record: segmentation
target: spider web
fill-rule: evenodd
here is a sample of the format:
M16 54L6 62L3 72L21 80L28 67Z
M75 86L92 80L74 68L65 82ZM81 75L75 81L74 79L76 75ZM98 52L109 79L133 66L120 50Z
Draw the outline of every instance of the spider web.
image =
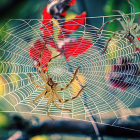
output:
M96 37L95 35L104 22L109 21L108 17L89 17L84 20L91 19L95 26L85 23L85 25L81 25L80 29L71 34L71 38L81 37L91 40L92 45L85 53L81 54L76 57L71 57L74 55L75 51L71 54L70 61L67 62L64 56L52 60L49 67L49 75L53 80L53 81L58 83L58 87L65 87L71 80L73 76L73 73L69 71L70 65L74 72L80 66L79 74L81 74L85 77L84 85L80 86L88 85L83 91L80 97L72 101L62 104L58 103L63 108L71 109L72 113L65 111L61 111L51 104L50 106L49 113L51 113L52 117L56 116L83 120L88 121L90 116L94 116L97 122L115 126L124 127L117 122L124 119L130 115L134 115L138 116L139 114L134 108L139 108L140 98L139 91L140 87L139 84L140 80L139 75L136 82L134 73L138 70L139 55L136 56L131 64L130 64L127 72L122 69L119 71L112 71L111 67L117 63L120 59L124 58L130 61L134 54L132 45L125 39L124 39L122 34L118 34L111 40L105 53L101 54L104 48L105 43L109 39L113 32L104 30L98 35ZM44 33L39 29L42 25L42 20L20 20L9 20L5 26L10 25L10 28L6 30L2 28L1 32L3 36L0 41L0 108L5 112L16 112L34 114L40 114L44 115L48 113L46 107L48 98L41 98L33 104L29 104L42 92L43 88L38 88L33 85L28 74L31 73L33 78L38 85L43 85L44 83L39 74L36 66L35 68L35 63L29 55L30 48L37 39L43 41L42 34ZM119 87L129 86L126 90L121 90L118 88L113 88L109 82L109 77L111 74L115 77L123 76L128 85L125 83ZM72 90L72 86L66 90L58 92L64 101L73 97ZM88 106L90 114L85 111L85 105ZM58 41L52 37L57 45ZM75 91L78 87L75 83ZM55 26L56 30L59 26ZM56 31L55 34L60 34ZM80 42L78 48L82 42Z

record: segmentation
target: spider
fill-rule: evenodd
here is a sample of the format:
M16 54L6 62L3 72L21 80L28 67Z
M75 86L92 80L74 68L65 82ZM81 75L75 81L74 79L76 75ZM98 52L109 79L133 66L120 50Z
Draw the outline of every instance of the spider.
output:
M31 102L31 104L35 102L40 98L43 96L45 97L43 98L48 98L47 105L47 114L53 121L54 124L54 119L50 116L48 110L48 105L50 108L50 104L52 100L52 104L59 109L65 111L70 111L70 112L72 111L68 109L64 109L59 106L56 102L56 97L57 99L60 103L65 103L69 101L73 100L79 97L79 96L82 92L85 87L87 87L87 85L82 87L82 88L75 97L71 98L72 99L62 100L62 99L58 92L56 91L62 91L68 89L73 82L76 77L77 74L79 69L81 68L79 67L77 68L71 81L70 82L65 88L57 87L57 83L53 82L52 78L49 77L48 70L47 71L47 76L46 78L46 73L45 69L48 68L50 61L55 58L62 54L61 52L60 54L56 56L51 58L48 63L42 71L42 58L43 54L42 56L47 41L45 41L45 43L40 53L39 62L38 71L41 77L45 84L46 85L39 85L36 83L35 82L32 77L31 73L29 73L30 77L31 80L33 84L37 87L45 87L45 88L35 100Z
M119 10L112 10L110 11L118 12L120 13L123 18L123 19L121 18L117 18L107 22L102 25L102 26L96 34L97 35L99 34L106 24L107 24L114 21L119 21L122 26L124 30L122 32L121 30L114 32L110 38L108 40L105 45L105 47L102 53L100 54L102 54L106 51L108 44L113 37L114 37L116 33L122 33L124 34L124 38L126 38L130 41L129 42L133 44L134 52L135 50L136 54L134 54L134 57L135 57L138 52L139 54L140 52L140 43L137 39L137 36L140 36L140 32L139 34L137 33L140 29L140 25L137 24L139 23L133 23L135 18L135 9L133 4L128 0L128 3L132 6L131 9L131 18L121 11ZM137 72L135 79L136 80L138 75L140 71L140 68ZM128 63L124 65L127 65L129 63L131 63L134 58L130 61L131 62L126 62ZM124 19L124 21L122 20Z

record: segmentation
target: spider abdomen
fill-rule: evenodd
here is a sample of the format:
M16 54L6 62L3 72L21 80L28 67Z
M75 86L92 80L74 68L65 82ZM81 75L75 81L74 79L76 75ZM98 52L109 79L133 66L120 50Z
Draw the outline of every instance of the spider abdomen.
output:
M46 84L45 87L46 91L49 92L51 91L51 86L50 86Z

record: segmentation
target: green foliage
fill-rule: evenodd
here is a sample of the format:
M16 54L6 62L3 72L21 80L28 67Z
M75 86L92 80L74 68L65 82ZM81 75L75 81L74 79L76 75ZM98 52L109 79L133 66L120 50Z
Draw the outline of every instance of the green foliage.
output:
M48 2L48 0L43 1L35 0L36 1L32 0L21 0L19 1L15 0L17 1L5 0L1 0L0 3L0 12L2 12L1 16L0 17L0 29L4 26L6 22L7 22L11 19L39 19L43 18L41 16L43 10L47 4Z
M8 2L9 4L10 0L1 0L0 3L0 8L1 8L7 5Z
M125 14L131 13L131 9L130 5L127 0L122 0L121 2L117 0L107 0L106 4L104 8L104 11L107 16L112 15L121 15L118 13L116 13L110 10L110 9L115 10L120 10L125 13L127 13ZM116 31L122 29L121 26L122 25L120 25L116 22L114 22L108 25L107 30L112 31ZM140 12L140 1L138 0L130 0L132 4L133 4L135 8L135 12ZM110 21L112 18L109 18ZM137 19L136 20L137 22Z
M7 22L4 20L2 22L0 22L0 27L1 27L1 25L3 25L3 27L2 28L0 28L0 41L2 40L5 35L3 31L5 31L5 30L9 29L10 26L8 24L5 24ZM1 50L0 50L0 53L1 53ZM4 24L5 24L5 25ZM0 56L1 56L1 55Z
M9 120L8 116L4 113L0 113L0 129L2 129L4 127L8 126L9 122Z

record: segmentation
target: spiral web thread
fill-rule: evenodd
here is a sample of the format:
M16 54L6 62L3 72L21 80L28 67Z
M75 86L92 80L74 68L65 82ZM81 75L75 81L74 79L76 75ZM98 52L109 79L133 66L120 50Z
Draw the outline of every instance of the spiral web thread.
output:
M125 119L129 115L138 115L140 114L133 109L139 106L139 100L140 96L139 87L140 78L138 77L136 82L135 77L134 71L136 71L135 67L139 68L138 67L139 59L139 55L136 56L130 66L130 71L126 73L122 70L119 72L115 72L111 71L111 66L115 64L122 56L127 59L131 59L134 53L132 45L125 39L124 39L122 34L118 34L111 40L106 52L103 54L101 54L104 48L105 43L109 39L113 32L105 30L102 31L99 35L95 36L95 35L104 22L108 21L108 17L89 17L94 23L99 25L99 27L94 26L90 25L85 22L85 25L82 25L80 29L76 31L71 34L71 38L75 38L81 36L84 38L90 39L93 45L83 54L76 57L71 57L69 62L67 63L63 56L55 59L51 61L49 68L49 75L53 80L53 81L58 83L58 87L64 87L71 81L73 74L67 70L69 69L68 63L71 65L74 72L79 66L81 67L79 71L80 74L84 75L85 79L84 85L88 85L83 91L80 97L72 101L68 102L64 104L57 103L63 108L71 109L72 113L65 111L61 111L51 104L50 107L49 112L53 116L60 116L60 117L77 119L89 121L89 116L87 116L87 112L85 112L84 105L87 104L91 115L95 117L97 123L102 123L107 124L115 126L122 126L117 122L121 119ZM29 73L31 73L33 78L38 85L45 85L39 74L34 62L29 55L30 48L34 42L38 39L43 41L42 36L43 32L39 29L41 26L43 20L10 20L5 26L10 25L11 28L4 30L4 26L0 32L5 36L0 40L0 93L0 107L3 111L1 112L16 112L34 114L40 114L45 115L47 110L46 106L48 98L47 99L42 97L37 101L30 105L31 102L42 92L43 88L38 88L34 86L29 77ZM116 88L112 88L109 84L108 76L111 72L115 75L119 75L123 73L128 78L124 79L129 83L132 83L132 86L123 91ZM63 100L69 99L73 97L72 92L72 87L70 86L67 90L61 91L59 93ZM57 41L54 38L54 40L57 45ZM109 122L108 119L113 119ZM75 89L78 88L76 84ZM57 25L55 28L59 28ZM57 31L54 33L57 34Z

